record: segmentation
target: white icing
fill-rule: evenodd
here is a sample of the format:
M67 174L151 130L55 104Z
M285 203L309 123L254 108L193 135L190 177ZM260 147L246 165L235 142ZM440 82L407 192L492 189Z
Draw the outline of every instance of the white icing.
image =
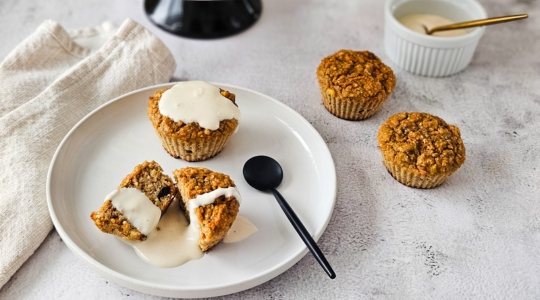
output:
M210 192L199 195L195 198L190 200L188 204L189 207L190 225L189 224L190 229L193 233L197 232L197 238L198 240L199 228L198 219L195 212L195 208L209 204L214 203L215 199L223 195L226 198L234 196L240 205L241 202L241 198L239 193L236 187L229 187L227 188L219 188Z
M114 191L107 195L105 201L110 199L113 206L127 218L132 225L145 235L148 235L157 225L161 216L161 210L156 206L152 202L143 192L135 188L122 188Z
M223 196L226 198L234 196L239 203L241 203L241 198L239 193L236 187L230 187L226 188L219 188L210 192L199 195L195 198L190 200L189 205L191 209L213 203L216 198Z
M427 29L431 29L438 26L448 25L457 22L452 22L452 21L443 17L437 15L427 14L412 14L406 15L397 20L406 27L418 33L427 34L422 26L423 24ZM467 30L460 29L459 30L455 30L436 32L431 35L438 36L458 36L462 35L467 34Z
M213 130L218 130L220 121L234 118L239 121L241 116L240 111L232 102L221 94L219 87L210 84L202 81L186 81L177 84L162 94L161 100L159 102L159 107L160 113L172 119L176 122L181 121L185 123L197 122L203 128Z
M223 240L224 243L235 243L243 240L258 232L257 227L247 218L243 216L238 215L235 220L224 239Z

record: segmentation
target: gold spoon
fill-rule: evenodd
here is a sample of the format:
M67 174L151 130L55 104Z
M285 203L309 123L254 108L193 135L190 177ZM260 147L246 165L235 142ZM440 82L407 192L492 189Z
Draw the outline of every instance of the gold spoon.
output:
M490 25L507 22L528 18L528 14L519 14L521 15L516 15L497 17L469 21L440 26L429 29L424 25L422 25L427 35L431 35L435 32L441 31L452 30L467 28L482 26Z

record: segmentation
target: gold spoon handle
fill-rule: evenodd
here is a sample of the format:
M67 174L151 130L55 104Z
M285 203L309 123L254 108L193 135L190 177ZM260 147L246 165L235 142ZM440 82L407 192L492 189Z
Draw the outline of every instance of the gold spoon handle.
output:
M527 18L529 16L526 14L522 14L518 15L515 15L498 17L483 19L464 22L447 25L442 26L438 26L428 30L427 33L429 36L435 32L442 31L459 29L475 27L480 26L490 25L518 20Z

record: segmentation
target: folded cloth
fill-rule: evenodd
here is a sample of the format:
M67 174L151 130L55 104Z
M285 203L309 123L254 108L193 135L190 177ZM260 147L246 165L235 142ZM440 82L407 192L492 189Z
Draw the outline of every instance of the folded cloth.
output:
M7 282L16 271L37 248L52 229L46 201L46 180L48 168L54 152L64 136L79 120L103 103L128 92L147 86L169 81L176 67L172 54L158 38L136 22L128 18L117 31L111 25L106 23L100 27L69 32L53 21L45 21L38 29L11 52L0 65L0 171L0 249L0 287Z

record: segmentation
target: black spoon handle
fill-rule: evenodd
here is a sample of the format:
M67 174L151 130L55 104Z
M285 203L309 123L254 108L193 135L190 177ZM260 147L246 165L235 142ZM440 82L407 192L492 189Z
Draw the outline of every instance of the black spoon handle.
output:
M303 241L319 263L326 272L331 279L333 279L337 276L333 270L323 254L307 230L289 205L279 192L275 189L269 190L272 192L281 207L294 228L300 236Z

